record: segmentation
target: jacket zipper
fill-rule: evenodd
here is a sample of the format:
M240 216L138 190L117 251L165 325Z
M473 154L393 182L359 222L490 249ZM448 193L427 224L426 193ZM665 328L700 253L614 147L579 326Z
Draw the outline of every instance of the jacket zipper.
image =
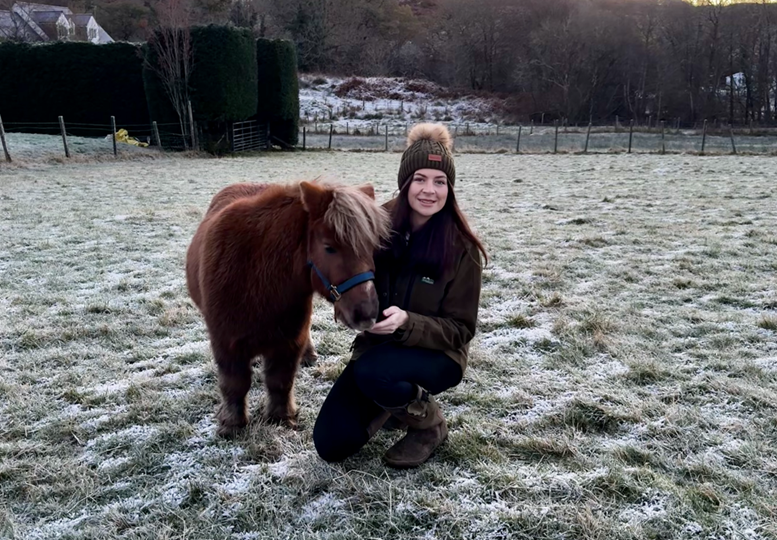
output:
M411 274L411 278L405 295L404 302L402 308L403 310L407 311L410 298L416 279L416 274Z
M416 275L413 273L410 274L410 280L406 292L404 299L403 305L400 307L404 310L407 310L408 305L410 298L411 293L414 285ZM409 232L405 235L406 250L409 246L410 238L411 236Z

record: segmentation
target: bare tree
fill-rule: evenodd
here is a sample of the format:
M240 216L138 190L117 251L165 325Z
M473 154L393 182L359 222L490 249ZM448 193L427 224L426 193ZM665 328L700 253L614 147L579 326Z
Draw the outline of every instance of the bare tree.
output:
M190 31L191 13L191 7L187 0L163 0L157 5L156 12L160 27L151 36L149 43L153 50L151 69L155 71L178 117L185 148L187 147L187 116L189 100L189 82L192 65L192 47ZM188 127L193 130L193 125Z

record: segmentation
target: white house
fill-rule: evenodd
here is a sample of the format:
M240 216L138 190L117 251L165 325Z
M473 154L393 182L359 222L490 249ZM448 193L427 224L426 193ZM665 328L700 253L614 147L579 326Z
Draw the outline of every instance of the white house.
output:
M4 11L0 10L0 39L30 42L71 41L86 41L98 44L109 43L114 41L97 22L91 14L73 14L70 8L25 2L16 2L10 10Z

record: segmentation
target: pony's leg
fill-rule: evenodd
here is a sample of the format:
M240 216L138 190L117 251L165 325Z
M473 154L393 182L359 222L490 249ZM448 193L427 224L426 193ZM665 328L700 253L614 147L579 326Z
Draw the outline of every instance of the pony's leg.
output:
M310 329L308 325L308 328L304 331L303 336L305 340L305 344L303 348L302 354L301 365L304 367L310 367L316 364L318 357L310 335Z
M240 346L234 347L234 351L228 352L225 348L214 346L213 350L218 369L219 385L222 396L222 403L217 416L219 423L217 434L222 437L232 437L248 424L248 416L246 404L246 397L250 388L252 376L251 355Z
M295 402L293 390L295 377L305 343L299 340L288 342L275 348L264 355L264 381L267 391L267 400L265 414L266 418L269 422L285 424L290 427L296 427L297 408Z

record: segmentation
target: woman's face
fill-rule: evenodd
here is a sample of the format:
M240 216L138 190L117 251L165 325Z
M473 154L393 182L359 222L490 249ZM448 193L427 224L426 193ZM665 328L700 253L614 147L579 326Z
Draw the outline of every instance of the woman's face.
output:
M413 228L417 229L424 225L432 216L444 208L448 195L448 183L447 176L444 172L434 169L419 169L413 174L408 193L409 204L413 212L411 217Z

